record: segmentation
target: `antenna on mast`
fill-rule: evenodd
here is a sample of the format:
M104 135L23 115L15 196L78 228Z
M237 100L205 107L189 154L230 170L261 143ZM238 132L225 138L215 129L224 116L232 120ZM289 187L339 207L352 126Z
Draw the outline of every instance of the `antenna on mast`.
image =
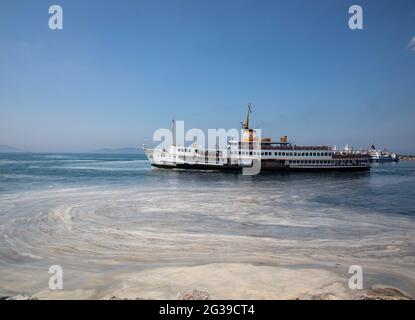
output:
M242 128L247 130L248 128L249 130L249 114L251 114L252 113L251 104L250 102L248 105L248 108L246 116L245 122L241 122L241 124Z

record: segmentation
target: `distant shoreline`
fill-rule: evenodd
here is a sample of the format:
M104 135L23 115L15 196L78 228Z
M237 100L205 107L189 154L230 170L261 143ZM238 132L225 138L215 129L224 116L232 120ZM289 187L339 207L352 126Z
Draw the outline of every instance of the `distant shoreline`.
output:
M63 151L59 152L51 151L33 151L17 150L19 149L13 150L8 150L10 151L0 149L0 155L3 154L112 154L125 155L129 154L144 155L143 149L137 148L122 148L118 149L104 148L105 149L100 149L89 151ZM415 155L398 155L398 160L409 161L415 161Z
M415 161L415 155L402 155L398 156L399 160L410 161Z
M80 152L70 151L55 152L51 151L24 151L20 150L16 151L4 151L0 150L0 155L3 154L63 154L61 155L70 154L103 154L126 155L144 155L144 152L140 149L136 148L138 149L102 149L90 151L78 151Z

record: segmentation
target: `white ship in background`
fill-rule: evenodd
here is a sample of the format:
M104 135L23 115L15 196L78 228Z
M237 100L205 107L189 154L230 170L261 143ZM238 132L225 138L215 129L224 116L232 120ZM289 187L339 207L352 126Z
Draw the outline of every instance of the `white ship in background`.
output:
M369 148L368 153L371 162L396 162L400 161L396 153L392 153L385 150L377 150L375 146L373 145L372 145L370 150Z
M154 149L143 147L144 151L153 167L172 169L184 169L230 171L237 171L254 166L254 160L261 160L261 171L363 171L370 170L369 155L351 150L347 152L338 151L328 146L298 146L288 142L287 136L281 137L278 143L268 138L258 138L257 132L249 127L249 117L251 109L249 104L245 122L242 123L242 141L232 140L225 149L204 149L194 144L190 146L176 145L174 137L173 143L168 149ZM175 130L175 123L173 123L173 133ZM260 147L255 149L254 144Z
M365 149L359 150L354 150L348 143L343 149L337 149L336 145L333 149L336 153L341 154L349 154L349 153L366 155L369 157L369 161L372 162L398 162L399 158L397 154L395 153L388 152L387 150L378 150L373 144L369 150Z

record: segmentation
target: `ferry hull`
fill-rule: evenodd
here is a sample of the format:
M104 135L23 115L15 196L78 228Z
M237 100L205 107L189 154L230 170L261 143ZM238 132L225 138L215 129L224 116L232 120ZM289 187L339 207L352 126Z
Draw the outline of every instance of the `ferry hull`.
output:
M370 171L370 166L349 166L315 167L291 167L287 166L281 167L267 167L265 166L261 168L261 172L331 172L347 172L366 171ZM182 163L173 165L163 164L158 164L152 163L151 165L156 168L171 169L197 170L210 171L225 171L238 172L242 171L242 167L229 165L225 166L212 165L202 164L190 164Z

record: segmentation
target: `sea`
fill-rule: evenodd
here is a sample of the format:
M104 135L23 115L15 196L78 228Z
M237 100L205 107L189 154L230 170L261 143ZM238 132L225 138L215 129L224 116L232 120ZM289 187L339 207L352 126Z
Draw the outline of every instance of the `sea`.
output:
M252 275L241 272L239 277L224 283L216 279L205 283L193 268L210 265L217 269L207 277L213 277L230 266L247 265L259 268L269 266L277 275L280 269L304 271L293 276L299 283L294 292L305 295L314 290L323 290L325 283L315 283L310 280L313 270L323 270L333 275L333 282L341 285L343 294L347 292L351 266L362 266L364 290L380 285L397 288L410 295L415 295L415 162L373 164L370 172L340 173L266 173L255 176L244 176L240 174L196 171L180 171L152 168L143 154L71 154L1 153L0 158L0 297L24 294L49 298L56 294L61 298L103 298L126 292L142 298L175 298L178 290L203 288L213 291L217 297L227 297L220 286L243 287ZM265 282L258 286L271 298L288 297L290 292L289 284L284 287L261 278ZM57 293L50 288L51 266L62 267L65 287ZM261 292L244 290L239 297L262 298ZM189 270L185 281L168 282L171 273L177 276ZM326 290L339 291L333 286ZM284 290L288 295L278 295Z

